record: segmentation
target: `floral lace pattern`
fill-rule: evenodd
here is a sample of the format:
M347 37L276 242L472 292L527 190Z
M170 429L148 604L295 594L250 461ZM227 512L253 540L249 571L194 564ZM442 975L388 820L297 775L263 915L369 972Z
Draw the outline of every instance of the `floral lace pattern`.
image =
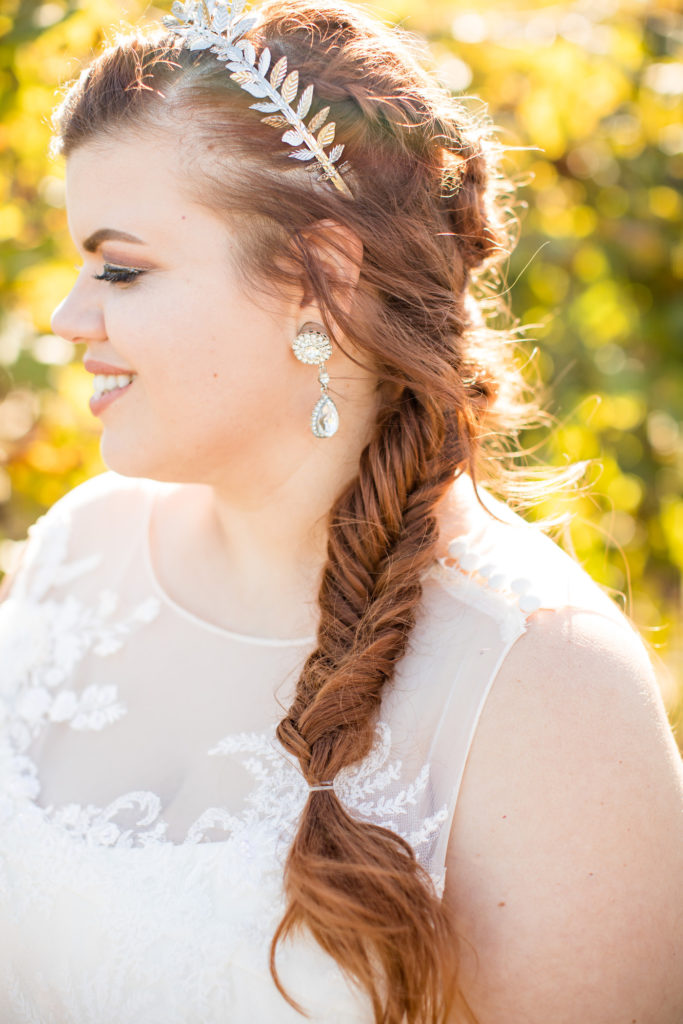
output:
M409 842L419 859L427 861L429 851L447 817L448 810L445 805L428 817L421 817L420 811L428 795L429 765L424 765L416 778L401 785L402 765L400 760L391 758L391 733L388 723L379 721L372 749L360 763L341 770L334 781L334 791L344 806L358 817L396 832ZM239 758L256 782L247 799L247 808L243 818L237 819L217 808L210 809L195 823L188 836L188 841L197 842L203 839L204 829L219 827L233 835L242 833L244 827L265 820L272 824L275 835L291 840L308 795L308 786L298 766L291 761L276 739L274 732L227 736L209 751L209 755L248 755ZM406 828L405 821L419 816L419 829Z
M0 607L0 943L9 953L0 960L0 1019L8 1024L213 1024L217 1021L300 1024L301 1016L283 1000L268 972L269 944L285 909L283 867L310 792L296 761L281 747L272 723L304 652L274 641L264 647L182 613L158 583L149 556L151 509L158 485L105 474L56 505L35 527L9 597ZM557 607L567 570L530 529L511 533L487 529L450 545L448 554L424 576L424 616L382 704L371 751L362 761L339 772L333 783L337 798L355 818L388 828L405 839L442 894L450 824L478 716L504 657L537 607ZM317 1024L369 1024L375 1014L312 937L303 933L281 948L281 978ZM41 796L41 764L55 766L48 781Z
M273 731L229 735L209 751L209 755L235 756L253 778L255 784L246 797L244 810L236 815L219 806L206 809L190 827L182 846L215 840L218 832L222 841L240 844L247 853L257 835L260 858L266 851L281 864L294 837L298 821L308 797L308 786L300 771L279 744ZM335 781L335 792L343 804L358 817L396 832L409 842L419 859L428 862L429 852L447 818L447 806L424 818L420 811L428 794L429 766L424 765L417 776L397 789L403 769L400 760L391 760L391 733L387 723L378 723L375 742L368 756L359 764L342 770ZM72 803L44 808L44 816L54 825L91 845L130 848L168 842L162 803L157 795L148 791L135 791L122 795L105 807ZM33 799L41 792L35 766L30 758L18 753L7 758L5 775L14 779L5 796ZM407 827L406 820L420 820L418 829Z
M76 730L102 730L128 714L115 685L87 684L79 693L67 685L86 655L105 658L119 651L132 631L156 619L160 601L151 596L120 616L118 594L104 588L89 605L59 589L100 567L101 555L67 561L70 517L58 507L31 528L28 557L9 600L0 608L0 642L8 656L4 687L10 712L7 735L13 749L5 753L5 799L37 799L41 788L35 764L25 752L48 723L63 723ZM289 759L272 730L256 733L238 733L224 737L207 755L236 757L254 780L240 813L231 813L224 807L208 807L191 825L182 846L217 841L251 847L257 835L261 859L265 851L282 866L308 795L308 787L297 765ZM425 860L447 817L447 806L425 816L421 812L429 799L429 765L423 765L414 779L402 780L402 762L393 756L389 724L379 721L372 750L361 763L341 771L335 781L335 791L342 803L359 817L398 832ZM137 790L123 794L105 806L71 803L43 808L45 818L65 832L93 846L132 848L169 842L161 799L153 791Z
M154 793L139 791L119 797L104 808L89 805L69 804L58 807L51 806L45 809L46 817L53 823L71 834L84 840L90 845L129 848L146 845L163 840L167 826L160 818L162 807L160 799ZM120 815L123 819L128 814L132 819L132 824L127 825L117 819Z
M66 562L69 533L69 519L63 514L54 516L48 527L46 515L28 531L32 542L27 560L16 580L10 598L0 607L0 643L4 656L2 688L12 710L9 727L10 738L18 750L25 751L48 721L66 723L76 730L99 730L121 718L126 712L113 685L87 685L80 694L65 687L78 665L87 654L106 657L119 651L132 630L152 621L159 612L159 601L153 597L146 599L126 615L117 617L119 598L112 590L102 589L93 605L87 605L72 596L52 592L97 568L101 560L99 555Z

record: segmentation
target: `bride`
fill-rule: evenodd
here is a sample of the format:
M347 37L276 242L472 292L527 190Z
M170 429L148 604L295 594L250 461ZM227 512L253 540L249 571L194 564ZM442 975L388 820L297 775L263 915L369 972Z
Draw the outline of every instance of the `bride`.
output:
M683 1017L683 790L679 760L644 646L628 621L570 557L493 495L505 448L528 416L507 338L487 328L475 281L505 257L507 243L495 149L485 131L423 71L409 37L345 3L273 0L249 15L244 2L176 3L164 30L121 38L95 59L69 91L56 116L57 145L66 157L68 222L83 263L72 290L54 313L54 331L77 345L93 381L92 413L101 419L105 473L68 493L34 526L0 612L0 1016L4 1024L282 1024L307 1019L323 1024L679 1024Z

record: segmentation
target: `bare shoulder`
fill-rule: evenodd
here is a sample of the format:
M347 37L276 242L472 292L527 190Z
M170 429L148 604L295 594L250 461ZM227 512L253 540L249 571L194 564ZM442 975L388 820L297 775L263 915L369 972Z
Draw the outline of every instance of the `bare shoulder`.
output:
M501 667L484 710L469 757L449 844L446 898L463 940L461 985L481 1024L679 1024L683 1019L683 781L680 762L645 648L627 623L586 609L536 612Z

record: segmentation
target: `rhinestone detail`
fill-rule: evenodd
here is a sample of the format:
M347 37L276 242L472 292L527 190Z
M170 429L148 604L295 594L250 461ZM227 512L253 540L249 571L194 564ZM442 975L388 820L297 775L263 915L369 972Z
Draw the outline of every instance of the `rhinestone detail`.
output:
M320 332L302 332L293 340L292 349L297 359L306 364L313 365L322 365L330 358L332 351L331 343L328 336Z
M313 434L319 438L327 438L333 436L337 431L339 424L339 418L338 411L332 399L328 395L324 395L316 404L312 412L311 426Z

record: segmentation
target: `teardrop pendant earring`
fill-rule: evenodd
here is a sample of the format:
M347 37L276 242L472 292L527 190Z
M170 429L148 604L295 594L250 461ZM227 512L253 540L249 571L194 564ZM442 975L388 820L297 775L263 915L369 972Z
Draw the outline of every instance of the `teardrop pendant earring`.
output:
M331 354L332 348L329 336L322 331L316 329L308 330L304 327L293 341L292 349L297 359L306 364L319 366L318 380L321 388L321 396L311 413L311 426L314 436L321 438L332 437L339 427L339 413L327 390L330 378L325 365Z

